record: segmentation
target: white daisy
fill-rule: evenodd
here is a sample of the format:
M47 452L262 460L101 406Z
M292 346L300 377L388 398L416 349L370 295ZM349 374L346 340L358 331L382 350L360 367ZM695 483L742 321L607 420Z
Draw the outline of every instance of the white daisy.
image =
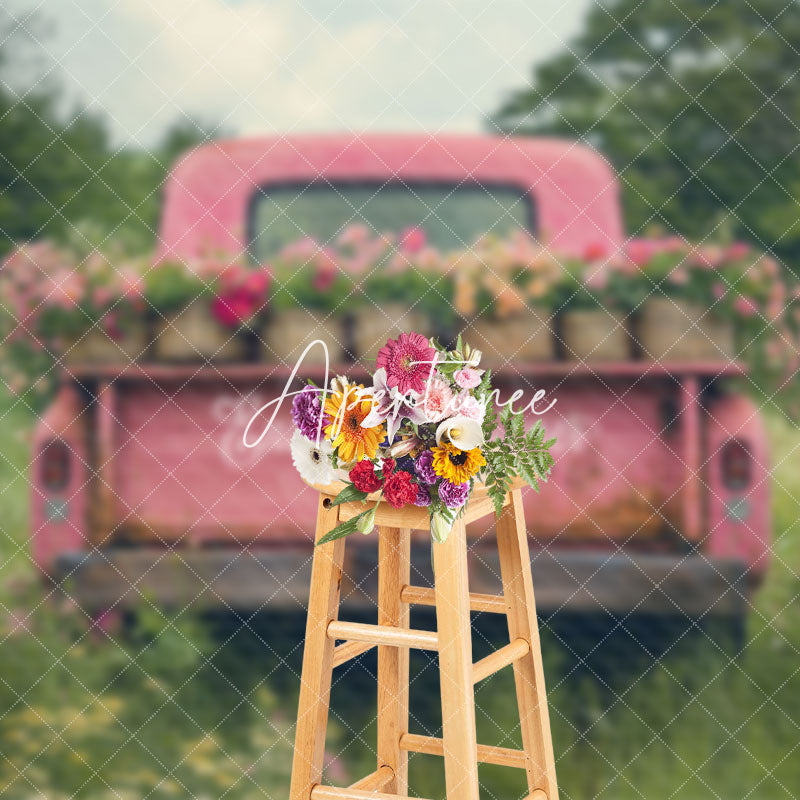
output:
M333 451L330 442L326 440L320 441L320 448L316 447L315 442L308 439L299 430L295 430L291 439L291 454L294 465L303 479L311 484L324 485L329 484L334 481L336 477L330 458Z

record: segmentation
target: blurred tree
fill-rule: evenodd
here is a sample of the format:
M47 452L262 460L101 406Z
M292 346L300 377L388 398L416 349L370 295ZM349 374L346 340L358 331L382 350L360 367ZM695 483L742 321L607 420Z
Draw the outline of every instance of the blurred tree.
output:
M561 53L534 68L530 86L512 93L492 121L505 132L559 135L583 140L607 154L622 178L626 217L631 233L640 235L655 224L697 239L721 224L727 232L773 250L789 261L800 260L800 104L800 10L798 0L735 0L707 3L696 0L599 0L591 7L582 33Z
M24 92L13 88L10 72L19 55L19 49L29 46L11 31L0 31L0 218L0 257L17 242L44 237L67 241L79 250L115 245L127 252L138 253L151 249L156 236L161 187L172 163L185 149L217 137L219 130L187 117L178 120L151 151L132 147L117 148L112 145L103 116L80 108L65 117L58 87L51 81Z

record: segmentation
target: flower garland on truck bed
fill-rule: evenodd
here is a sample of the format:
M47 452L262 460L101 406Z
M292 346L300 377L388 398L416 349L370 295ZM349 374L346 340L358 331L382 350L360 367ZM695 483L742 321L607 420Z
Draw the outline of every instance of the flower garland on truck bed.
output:
M311 484L326 485L341 479L347 484L332 503L363 502L366 510L335 528L318 541L319 545L357 531L368 535L374 528L377 503L367 499L373 493L397 509L410 505L429 508L432 539L444 542L458 517L463 513L477 481L482 481L499 514L514 477L519 476L538 491L539 482L547 479L553 463L550 450L556 439L547 440L540 420L526 432L522 413L514 413L509 404L498 415L492 403L491 373L479 368L481 353L458 341L454 350L448 351L418 333L403 334L387 343L378 353L371 387L350 383L345 377L334 377L328 390L310 383L293 399L292 418L296 427L291 440L292 459L302 478ZM503 435L495 436L501 423Z

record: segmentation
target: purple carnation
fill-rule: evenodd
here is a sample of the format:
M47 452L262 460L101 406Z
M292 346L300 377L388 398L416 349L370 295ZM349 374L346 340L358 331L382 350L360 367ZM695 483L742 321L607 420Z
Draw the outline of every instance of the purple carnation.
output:
M428 485L432 485L437 481L438 477L433 469L433 452L426 448L417 458L414 465L414 469L419 479L424 483Z
M447 480L442 480L438 488L439 496L448 508L458 508L464 505L469 495L470 490L470 486L469 482L459 483L452 483Z
M296 426L305 437L314 442L317 438L320 422L322 416L322 430L330 421L328 416L322 412L321 397L321 389L308 385L300 393L295 395L292 403L291 416Z
M431 505L431 498L428 488L418 483L417 488L417 496L414 502L414 505L420 507L427 507Z

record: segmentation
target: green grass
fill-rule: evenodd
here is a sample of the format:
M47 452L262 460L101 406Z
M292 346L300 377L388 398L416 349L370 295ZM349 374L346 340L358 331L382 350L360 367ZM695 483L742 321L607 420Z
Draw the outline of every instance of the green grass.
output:
M286 798L302 630L297 621L265 616L239 627L228 620L168 619L156 609L143 607L123 635L112 637L89 631L80 611L42 600L43 592L27 555L28 461L31 413L6 398L0 400L0 625L0 798L168 798L173 797ZM628 623L591 652L609 631L602 619L556 620L542 632L559 780L562 798L779 799L800 794L800 610L800 534L798 520L800 434L776 417L767 419L773 459L774 559L749 619L744 652L736 658L725 631L711 628L681 636L679 626L663 634L673 645L658 658L659 631ZM336 681L329 741L331 780L344 783L374 769L374 657L367 656ZM507 670L477 687L479 739L485 742L518 747L516 709L510 676ZM434 730L439 723L436 661L414 654L412 692L413 730ZM443 795L441 761L417 755L411 761L412 793L433 799ZM519 772L482 766L483 797L517 798L525 792ZM495 629L479 620L478 641L494 637ZM14 617L24 620L24 629L14 628Z

